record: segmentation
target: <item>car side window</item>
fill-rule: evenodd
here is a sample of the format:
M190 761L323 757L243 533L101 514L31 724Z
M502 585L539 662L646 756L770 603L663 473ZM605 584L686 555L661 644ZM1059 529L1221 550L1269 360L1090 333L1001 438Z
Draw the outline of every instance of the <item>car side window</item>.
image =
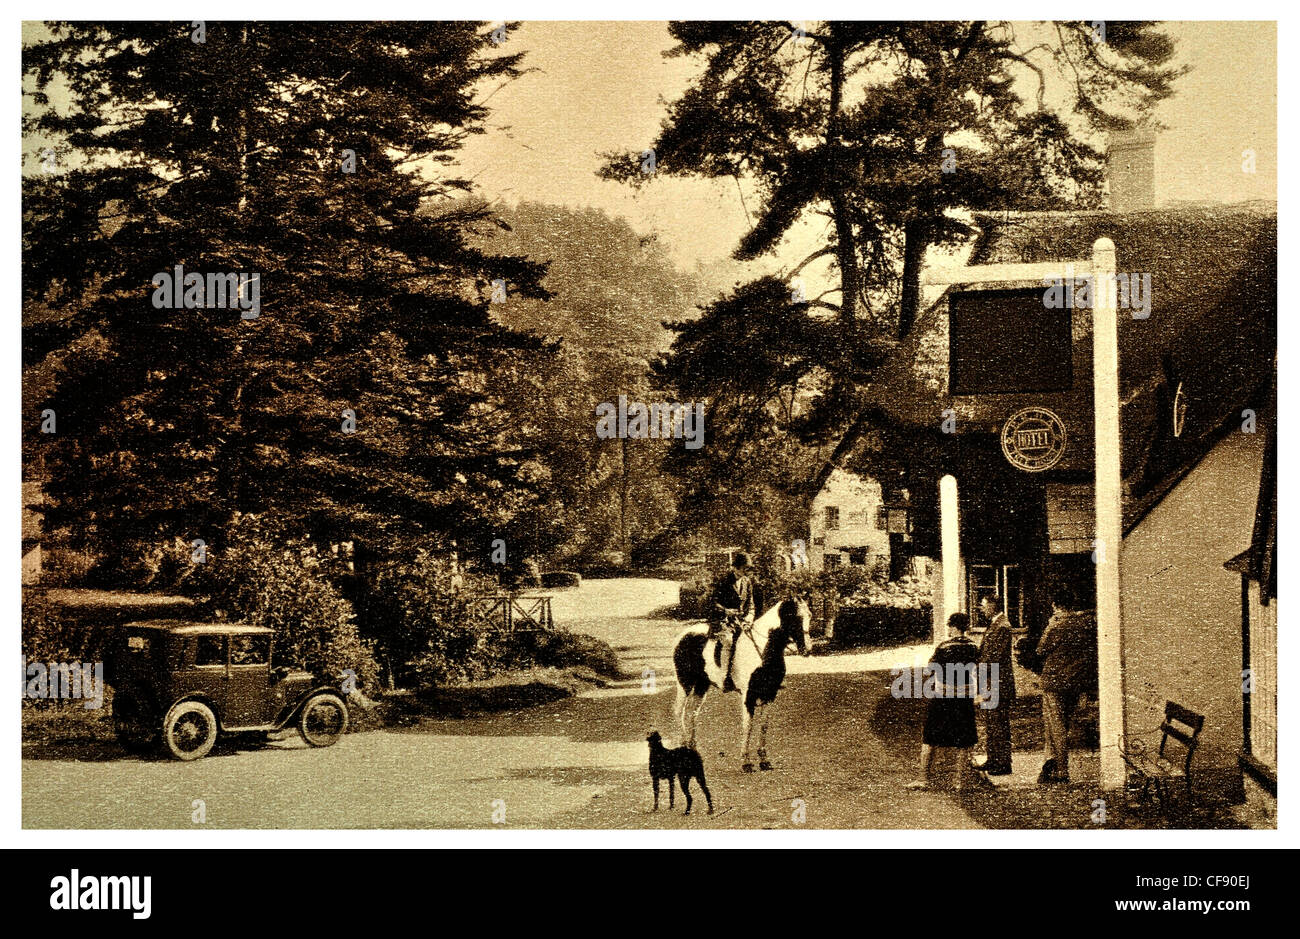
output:
M225 636L200 636L197 640L197 644L195 656L195 667L225 667L226 663L225 648Z
M270 648L269 636L231 636L231 665L265 665L269 664Z

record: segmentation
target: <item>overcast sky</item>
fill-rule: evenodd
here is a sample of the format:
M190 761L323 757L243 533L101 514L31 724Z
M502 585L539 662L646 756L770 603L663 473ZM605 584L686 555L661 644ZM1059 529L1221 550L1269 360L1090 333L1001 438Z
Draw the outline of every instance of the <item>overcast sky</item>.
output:
M680 263L712 262L729 254L748 225L736 184L662 178L637 192L627 185L596 179L602 151L642 149L652 141L666 110L660 100L676 100L700 66L695 60L661 56L673 43L663 22L526 22L502 49L526 51L525 64L536 70L492 95L489 133L468 143L461 161L486 196L594 206L625 217L640 231L659 233ZM1178 22L1167 29L1179 42L1179 60L1194 67L1177 85L1178 95L1160 106L1156 117L1168 127L1157 143L1156 202L1179 200L1235 201L1276 198L1276 29L1273 23ZM1256 174L1242 172L1242 151L1256 150Z

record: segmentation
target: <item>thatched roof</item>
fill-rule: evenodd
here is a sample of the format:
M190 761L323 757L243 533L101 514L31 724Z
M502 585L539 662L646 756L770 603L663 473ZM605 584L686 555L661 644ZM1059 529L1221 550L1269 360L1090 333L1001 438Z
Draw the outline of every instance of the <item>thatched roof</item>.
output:
M1087 259L1097 238L1108 237L1116 244L1119 272L1151 274L1151 316L1136 320L1121 310L1119 336L1126 474L1150 475L1151 450L1158 447L1161 471L1198 455L1227 420L1256 398L1271 373L1276 347L1276 203L1246 203L1234 205L1184 206L1130 214L1103 212L1000 213L977 216L982 232L971 256L970 264L1049 262ZM1011 413L1030 404L1050 407L1064 418L1072 436L1060 469L1086 470L1091 468L1091 310L1074 311L1074 385L1069 391L951 396L948 387L948 303L945 295L925 313L873 382L870 403L894 421L934 430L944 408L956 411L958 433L996 433ZM1181 436L1171 444L1163 433L1178 384L1182 383L1187 415Z

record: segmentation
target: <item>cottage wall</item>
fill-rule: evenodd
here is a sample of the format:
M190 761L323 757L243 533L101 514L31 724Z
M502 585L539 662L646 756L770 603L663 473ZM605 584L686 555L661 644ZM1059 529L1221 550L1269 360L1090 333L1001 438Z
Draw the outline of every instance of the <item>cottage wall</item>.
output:
M1264 448L1264 435L1233 432L1218 444L1125 538L1121 563L1121 595L1124 635L1125 687L1129 733L1148 731L1160 725L1166 698L1204 715L1206 720L1195 765L1202 767L1235 767L1242 736L1241 611L1240 576L1222 566L1250 543Z
M867 563L874 565L878 559L890 557L889 534L877 526L877 514L882 504L882 487L877 480L837 469L831 472L822 488L813 499L809 520L810 534L808 556L811 568L815 570L823 569L825 555L855 548L865 548L871 553ZM827 506L838 507L839 528L831 529L826 528ZM841 563L849 563L846 557Z

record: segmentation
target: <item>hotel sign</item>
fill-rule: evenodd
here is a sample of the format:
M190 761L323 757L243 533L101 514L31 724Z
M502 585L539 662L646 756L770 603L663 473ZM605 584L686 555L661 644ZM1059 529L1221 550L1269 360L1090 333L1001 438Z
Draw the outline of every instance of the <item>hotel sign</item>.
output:
M1054 412L1046 408L1030 407L1016 412L1005 422L1001 436L1002 451L1010 463L1025 472L1040 472L1051 468L1060 460L1064 452L1067 438L1064 424Z

